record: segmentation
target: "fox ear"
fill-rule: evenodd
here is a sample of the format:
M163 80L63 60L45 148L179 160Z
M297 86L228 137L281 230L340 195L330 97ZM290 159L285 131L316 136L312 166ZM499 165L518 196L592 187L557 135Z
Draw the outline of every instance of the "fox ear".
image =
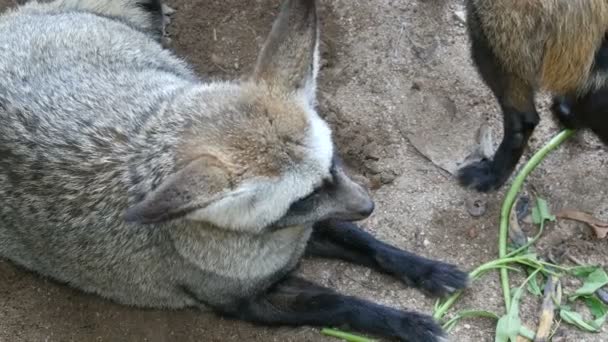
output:
M218 159L210 156L204 156L195 160L176 173L170 176L155 190L147 195L143 201L127 209L124 217L126 222L140 223L144 224L157 223L183 217L195 211L206 207L220 198L226 189L230 188L229 174L227 170Z
M316 86L316 76L318 69L318 27L317 8L315 0L286 0L282 6L281 12L275 21L272 29L258 58L254 73L254 80L263 81L271 86L287 92L304 91L309 100L313 100Z

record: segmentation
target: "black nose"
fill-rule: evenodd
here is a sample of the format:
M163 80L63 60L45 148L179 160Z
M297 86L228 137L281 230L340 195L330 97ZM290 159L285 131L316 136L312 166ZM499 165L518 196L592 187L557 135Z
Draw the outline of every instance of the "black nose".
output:
M370 216L373 212L375 208L375 205L373 201L369 201L369 203L365 206L361 208L358 212L358 214L364 218L366 218Z

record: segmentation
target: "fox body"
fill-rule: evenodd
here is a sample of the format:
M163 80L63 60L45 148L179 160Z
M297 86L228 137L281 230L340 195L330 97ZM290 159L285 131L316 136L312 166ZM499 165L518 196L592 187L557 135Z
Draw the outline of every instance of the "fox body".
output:
M165 308L201 307L229 316L263 324L316 325L349 325L354 329L415 341L437 341L444 335L430 317L413 312L395 310L335 292L290 275L303 255L337 258L375 268L439 296L466 286L466 274L448 264L426 259L384 244L349 222L370 216L374 205L366 190L352 181L342 169L333 146L330 129L315 111L315 88L318 65L318 32L315 0L287 0L259 56L253 75L240 82L202 82L184 62L160 44L167 9L158 1L76 1L60 0L48 3L29 3L0 16L0 255L24 267L81 289L128 305Z
M528 140L539 120L534 101L535 93L540 89L548 90L555 95L553 110L562 123L570 127L590 128L604 140L608 142L608 108L599 99L598 94L608 95L605 87L608 82L608 55L606 51L606 33L608 29L608 0L544 0L540 1L480 0L467 0L469 34L473 59L483 79L493 92L499 102L504 115L504 138L492 160L484 160L461 169L460 179L463 184L472 186L481 191L493 190L501 186L511 174L520 158Z

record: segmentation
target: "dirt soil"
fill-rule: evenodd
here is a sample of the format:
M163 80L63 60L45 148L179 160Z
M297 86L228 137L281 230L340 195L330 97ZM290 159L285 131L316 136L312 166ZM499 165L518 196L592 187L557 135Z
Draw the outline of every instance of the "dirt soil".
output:
M501 119L493 97L481 82L470 61L461 0L323 0L322 5L323 68L319 88L320 112L331 124L339 148L350 166L368 181L377 203L377 211L362 225L381 239L422 255L455 263L468 270L496 257L499 211L505 190L487 195L480 195L459 187L452 174L474 146L477 129L486 122L496 141L501 137ZM66 287L0 261L0 341L334 341L321 336L315 328L264 328L226 320L194 310L158 311L129 308ZM279 0L175 0L168 3L178 10L170 27L174 49L193 64L202 77L225 79L247 74L278 10ZM546 198L554 210L569 208L587 211L604 220L608 220L608 154L606 148L588 134L580 134L543 162L526 185L526 191ZM365 297L387 305L431 313L434 300L390 278L362 268L331 261L305 260L299 271L305 276L349 294ZM608 266L607 240L597 241L585 225L562 221L550 224L538 247L541 256L554 249L567 250L581 261ZM502 314L503 304L497 276L493 274L472 285L456 308L481 308ZM458 325L451 334L451 341L494 341L494 322L474 318ZM583 334L562 323L554 341L608 341L608 329L598 334ZM534 135L530 151L536 150L558 130L546 111L546 100L538 103L544 112L541 126ZM536 326L539 307L538 302L527 295L522 312L523 320L531 329ZM485 213L479 217L471 216L466 204L476 200L485 203ZM13 0L0 0L0 9L15 5Z

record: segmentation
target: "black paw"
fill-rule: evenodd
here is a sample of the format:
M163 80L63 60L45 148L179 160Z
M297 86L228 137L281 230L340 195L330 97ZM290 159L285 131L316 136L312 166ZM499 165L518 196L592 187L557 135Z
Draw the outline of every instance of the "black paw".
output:
M447 341L446 336L443 330L432 317L414 312L401 312L401 315L387 321L389 325L394 332L394 336L402 341L413 342L436 342Z
M435 262L430 264L423 274L421 274L417 281L416 286L422 290L434 296L442 297L467 287L469 282L468 274L460 270L454 265L439 262Z
M567 98L563 96L558 96L553 99L553 103L551 107L551 110L553 114L557 119L564 127L573 129L577 126L575 122L575 116L572 109L573 103Z
M489 192L497 189L504 184L504 180L495 169L491 160L485 159L468 165L459 170L457 177L461 185L473 188L480 192Z

